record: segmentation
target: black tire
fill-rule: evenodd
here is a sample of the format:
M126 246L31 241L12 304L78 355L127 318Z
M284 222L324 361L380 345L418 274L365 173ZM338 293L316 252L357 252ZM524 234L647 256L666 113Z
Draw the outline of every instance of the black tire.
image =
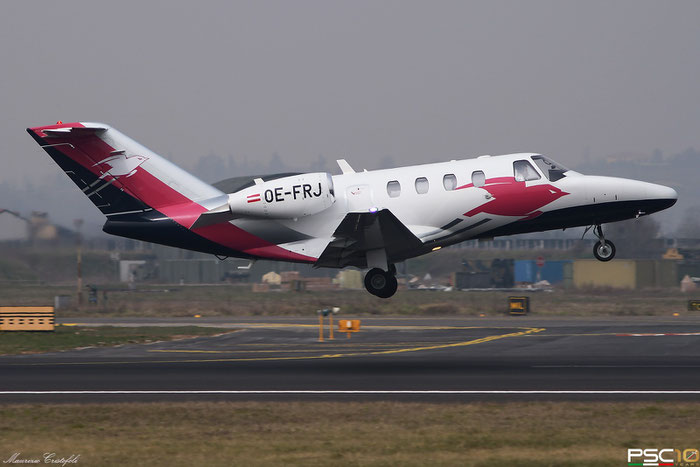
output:
M372 268L366 275L364 281L366 290L370 293L381 298L389 298L397 291L397 281L394 275L379 268Z
M393 274L389 276L388 286L384 294L381 298L389 298L395 294L397 290L398 287L398 283L396 278Z
M615 245L610 241L606 239L605 245L600 241L596 242L593 249L593 253L596 259L603 262L606 262L611 260L615 257L616 251Z

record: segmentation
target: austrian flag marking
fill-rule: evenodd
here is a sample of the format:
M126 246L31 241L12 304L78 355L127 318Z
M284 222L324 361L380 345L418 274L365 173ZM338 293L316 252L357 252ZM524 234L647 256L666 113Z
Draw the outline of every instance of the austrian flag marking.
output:
M261 201L261 197L260 193L255 194L249 195L247 197L247 202L250 203Z

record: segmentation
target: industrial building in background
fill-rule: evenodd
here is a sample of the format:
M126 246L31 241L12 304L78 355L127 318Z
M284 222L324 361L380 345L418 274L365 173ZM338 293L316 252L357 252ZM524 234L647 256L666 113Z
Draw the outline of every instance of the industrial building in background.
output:
M69 245L75 243L75 232L71 230L51 222L47 212L33 211L28 218L15 211L8 209L0 209L0 242L11 242L16 245L33 244L43 244L52 246Z

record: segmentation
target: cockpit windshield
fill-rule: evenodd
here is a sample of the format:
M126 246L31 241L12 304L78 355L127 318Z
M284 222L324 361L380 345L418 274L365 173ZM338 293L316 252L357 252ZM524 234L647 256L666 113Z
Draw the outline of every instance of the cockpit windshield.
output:
M564 174L569 171L569 169L559 164L554 162L547 158L541 155L536 155L531 157L532 159L538 167L551 182L554 182L563 178L567 175Z

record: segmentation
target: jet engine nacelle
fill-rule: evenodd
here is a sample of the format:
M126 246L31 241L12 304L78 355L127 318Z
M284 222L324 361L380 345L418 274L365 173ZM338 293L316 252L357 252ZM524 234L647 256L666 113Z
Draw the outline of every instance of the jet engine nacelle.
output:
M291 176L264 182L258 180L256 185L228 195L228 203L231 213L236 217L291 219L312 215L320 212L330 207L335 201L332 177L327 173L311 173Z

